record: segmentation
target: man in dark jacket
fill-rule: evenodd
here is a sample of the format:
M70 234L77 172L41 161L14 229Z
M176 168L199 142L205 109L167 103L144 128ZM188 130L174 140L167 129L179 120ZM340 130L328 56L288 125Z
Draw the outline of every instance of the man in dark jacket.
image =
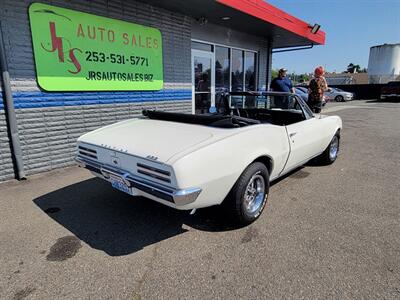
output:
M270 86L271 90L277 92L287 92L294 93L295 91L292 83L290 79L286 76L287 70L283 68L281 68L278 73L278 77L274 78L271 83ZM274 102L275 106L283 108L287 108L288 102L288 97L284 96L275 96L274 98Z
M289 92L293 93L295 92L291 80L285 75L287 74L287 70L283 68L281 68L278 73L278 77L272 80L270 87L272 91L283 92Z

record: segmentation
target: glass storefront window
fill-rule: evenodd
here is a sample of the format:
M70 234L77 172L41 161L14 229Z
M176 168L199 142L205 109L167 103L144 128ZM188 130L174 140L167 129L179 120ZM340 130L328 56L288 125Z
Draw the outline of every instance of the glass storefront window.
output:
M194 81L195 93L195 114L202 113L207 113L211 105L211 72L212 66L211 68L212 59L208 57L203 57L199 55L194 57L194 75L195 83Z
M221 93L229 92L230 86L230 72L229 74L230 66L230 49L226 47L215 46L215 89L216 95L215 99L217 108L220 106L221 97Z
M230 66L229 55L229 48L217 46L215 48L215 67L216 65L215 72L216 72L215 81L216 92L228 92L229 90L230 85L229 80L229 70Z
M231 80L232 78L231 87L231 91L243 91L243 62L244 50L232 49L232 61Z
M248 91L252 91L256 90L256 74L255 70L256 62L256 53L255 53L247 51L245 53L245 90Z
M211 106L215 106L218 110L221 104L221 97L222 93L232 91L257 91L257 72L258 56L256 52L211 44L205 42L191 41L193 56L193 51L197 51L197 55L193 57L194 61L194 65L192 71L194 75L195 109L195 113L206 113ZM232 106L241 107L245 105L250 104L251 100L241 96L232 97L229 100ZM205 62L203 56L207 57Z
M193 41L191 43L191 49L202 50L202 51L213 52L213 45L199 42Z

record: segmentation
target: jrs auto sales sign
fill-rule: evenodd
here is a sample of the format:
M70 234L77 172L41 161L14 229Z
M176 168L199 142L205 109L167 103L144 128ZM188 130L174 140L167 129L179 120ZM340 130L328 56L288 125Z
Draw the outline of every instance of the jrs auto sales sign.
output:
M157 90L162 89L163 83L162 41L160 30L114 19L107 18L39 3L32 3L29 8L29 13L37 77L40 87L48 91L66 91Z

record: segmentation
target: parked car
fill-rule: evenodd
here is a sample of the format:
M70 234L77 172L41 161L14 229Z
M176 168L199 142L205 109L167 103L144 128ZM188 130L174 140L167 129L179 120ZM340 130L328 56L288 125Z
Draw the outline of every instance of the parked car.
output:
M324 93L324 97L325 97L327 102L335 100L337 102L342 102L346 101L353 100L354 96L354 94L350 92L347 92L338 88L331 87Z
M76 161L97 176L111 183L112 187L132 195L141 195L176 209L189 210L216 205L223 205L230 216L240 224L248 224L257 219L263 210L268 198L270 181L277 179L314 158L325 164L331 164L337 159L342 122L339 116L314 115L300 97L290 93L264 92L233 92L224 96L223 107L218 107L217 114L197 115L145 110L142 117L122 121L93 131L78 137ZM231 97L246 97L247 107L232 109L229 105Z
M302 88L296 87L294 87L296 95L300 96L301 97L303 101L307 103L308 101L308 93L307 89L304 90L306 90L305 92Z
M400 81L394 81L390 82L387 82L389 83L381 88L381 93L380 97L382 100L391 98L395 98L400 99Z
M308 94L308 88L303 86L296 86L295 88L301 91L306 94Z

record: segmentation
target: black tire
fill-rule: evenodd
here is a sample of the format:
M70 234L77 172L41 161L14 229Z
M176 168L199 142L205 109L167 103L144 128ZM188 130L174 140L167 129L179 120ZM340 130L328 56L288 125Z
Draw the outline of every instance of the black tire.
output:
M249 165L243 172L229 193L223 204L233 222L237 225L247 225L255 221L261 214L267 201L269 190L269 175L268 170L264 164L259 162L256 162ZM261 187L261 180L264 184L264 195L260 192L258 192L259 188L258 183ZM252 194L256 185L255 194ZM252 187L251 182L255 182ZM252 198L253 196L253 200L249 200Z
M344 102L345 101L343 96L339 95L335 97L335 101L338 102Z
M332 139L328 146L324 151L324 152L317 157L317 161L321 164L325 165L329 165L333 163L337 158L340 146L340 137L339 133L336 133ZM336 151L333 151L333 147L334 149L336 146Z

